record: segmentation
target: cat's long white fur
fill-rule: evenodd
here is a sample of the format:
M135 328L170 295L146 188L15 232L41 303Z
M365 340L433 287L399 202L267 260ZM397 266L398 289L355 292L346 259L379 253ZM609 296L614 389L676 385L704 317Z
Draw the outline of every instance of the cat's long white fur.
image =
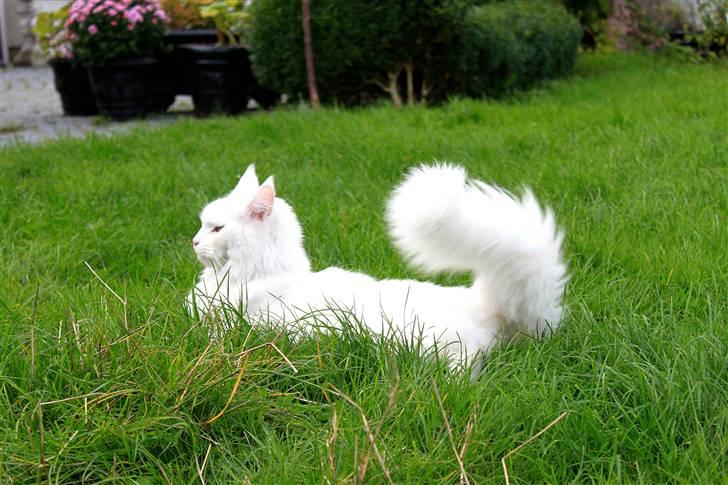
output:
M395 190L387 206L387 220L394 243L413 264L427 272L470 271L475 277L472 287L446 287L414 280L376 280L366 275L333 267L313 273L304 250L301 227L291 207L283 199L275 198L272 178L259 185L252 165L231 193L207 205L201 216L202 227L195 237L195 249L205 268L189 298L190 304L206 313L223 304L241 305L250 317L299 326L314 325L323 320L335 326L345 311L376 333L394 332L403 339L422 337L425 346L435 343L458 362L483 353L502 340L520 332L532 335L546 335L557 327L561 319L566 270L561 254L562 233L558 231L552 212L542 210L529 190L520 200L498 188L468 178L463 168L441 164L414 168Z
M387 218L393 242L414 265L430 273L449 271L469 271L475 275L474 287L481 293L484 305L491 306L507 325L514 325L526 333L539 335L558 326L562 315L562 298L566 281L566 269L561 252L563 233L558 230L552 210L541 209L532 192L528 189L520 200L502 189L477 181L469 181L463 167L445 164L415 168L395 191L388 204Z

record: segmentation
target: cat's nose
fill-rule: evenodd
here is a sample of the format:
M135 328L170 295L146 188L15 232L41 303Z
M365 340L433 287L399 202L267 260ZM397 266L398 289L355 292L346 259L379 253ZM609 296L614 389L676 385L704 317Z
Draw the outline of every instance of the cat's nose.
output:
M196 247L199 243L200 242L196 240L192 240L193 247Z

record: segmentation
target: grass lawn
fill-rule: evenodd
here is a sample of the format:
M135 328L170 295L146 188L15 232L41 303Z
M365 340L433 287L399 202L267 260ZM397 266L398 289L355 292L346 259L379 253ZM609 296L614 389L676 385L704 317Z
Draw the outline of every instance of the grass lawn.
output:
M291 110L233 119L195 120L110 138L102 137L0 148L0 481L64 483L116 479L141 483L235 482L271 483L375 481L453 483L460 478L459 456L471 482L504 482L501 458L567 411L559 422L507 459L511 483L574 481L724 483L728 474L728 108L726 66L680 65L638 55L586 56L572 77L516 99L499 102L458 101L433 109ZM352 332L294 343L279 335L275 343L291 364L271 346L240 354L276 337L265 329L250 332L244 323L210 345L206 326L186 315L182 303L199 269L190 245L203 203L231 189L248 163L255 162L262 178L274 172L279 195L293 204L303 224L308 251L317 270L334 264L384 277L412 276L388 242L381 213L388 193L409 165L436 159L462 162L472 174L516 191L526 183L554 209L567 234L566 251L573 276L565 298L571 314L553 339L516 343L492 352L478 381L447 371L443 365ZM440 279L447 284L468 282L463 275Z

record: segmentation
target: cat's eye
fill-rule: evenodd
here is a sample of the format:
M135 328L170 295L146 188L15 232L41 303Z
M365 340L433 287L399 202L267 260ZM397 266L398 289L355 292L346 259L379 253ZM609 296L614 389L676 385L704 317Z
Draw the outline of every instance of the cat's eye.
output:
M215 226L212 228L212 232L215 233L216 233L223 229L224 226Z

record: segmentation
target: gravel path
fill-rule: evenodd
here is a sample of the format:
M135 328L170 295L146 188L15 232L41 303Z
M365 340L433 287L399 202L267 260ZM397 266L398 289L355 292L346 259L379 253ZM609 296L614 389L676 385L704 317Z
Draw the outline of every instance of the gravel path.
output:
M170 110L172 113L141 121L125 122L113 122L97 117L67 117L63 115L60 99L54 87L52 71L46 67L0 69L0 146L20 142L36 143L48 139L64 136L82 136L90 132L99 133L109 133L125 131L140 124L153 125L172 122L182 113L191 111L192 105L190 97L179 96Z

